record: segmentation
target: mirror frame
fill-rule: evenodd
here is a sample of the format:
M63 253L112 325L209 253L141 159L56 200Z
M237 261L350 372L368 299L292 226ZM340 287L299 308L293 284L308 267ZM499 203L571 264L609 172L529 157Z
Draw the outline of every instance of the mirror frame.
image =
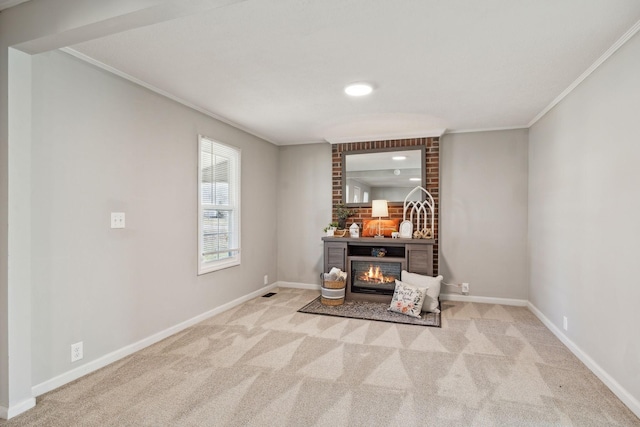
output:
M361 154L387 152L407 151L418 150L421 152L421 167L422 173L420 185L426 189L426 148L423 144L422 146L410 146L374 149L363 150L343 151L341 156L342 170L341 182L342 192L341 202L350 208L358 208L371 207L371 200L366 203L345 203L346 193L346 156L356 154ZM404 201L389 201L388 206L403 206ZM422 199L419 200L424 200L424 193L421 191Z

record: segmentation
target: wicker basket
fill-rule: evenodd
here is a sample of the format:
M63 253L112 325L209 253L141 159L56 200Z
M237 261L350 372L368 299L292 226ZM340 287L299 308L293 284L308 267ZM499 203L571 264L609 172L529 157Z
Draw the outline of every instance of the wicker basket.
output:
M345 299L346 285L346 281L333 281L324 279L324 274L322 274L321 301L322 305L333 306L342 305Z
M343 281L338 281L324 280L322 286L329 289L338 289L345 288L347 282Z
M344 302L344 298L335 299L331 299L323 297L321 297L321 302L323 305L330 306L335 306L342 305Z
M321 272L320 276L322 284L321 286L324 288L331 289L341 289L346 287L346 281L338 281L326 280L325 278L325 274Z

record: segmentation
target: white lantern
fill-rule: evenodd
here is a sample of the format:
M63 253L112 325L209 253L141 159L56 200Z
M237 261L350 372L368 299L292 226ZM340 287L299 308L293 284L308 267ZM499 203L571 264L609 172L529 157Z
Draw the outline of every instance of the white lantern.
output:
M358 238L359 236L359 226L355 223L353 223L350 227L349 229L350 233L350 237L354 238Z

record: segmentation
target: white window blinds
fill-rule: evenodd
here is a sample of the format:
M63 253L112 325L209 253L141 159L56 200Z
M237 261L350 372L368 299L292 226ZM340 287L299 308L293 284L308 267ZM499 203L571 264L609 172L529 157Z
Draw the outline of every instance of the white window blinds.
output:
M199 273L200 274L240 264L240 151L233 147L222 144L206 137L200 136L199 185Z

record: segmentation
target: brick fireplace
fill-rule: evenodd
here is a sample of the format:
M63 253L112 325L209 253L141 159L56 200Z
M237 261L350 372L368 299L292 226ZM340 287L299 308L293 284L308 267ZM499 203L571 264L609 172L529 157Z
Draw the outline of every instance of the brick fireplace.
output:
M435 202L435 214L434 235L435 243L433 247L433 274L437 276L438 270L439 211L439 196L440 158L439 153L440 141L439 137L419 138L362 142L338 144L332 145L332 201L333 207L342 201L342 159L343 153L352 151L395 148L401 149L407 147L425 147L425 157L426 189L431 193ZM356 222L362 225L363 220L371 218L371 207L356 207L354 216L348 218L348 224ZM402 203L389 203L389 219L403 218ZM332 221L337 221L334 209ZM414 230L418 226L414 224Z

